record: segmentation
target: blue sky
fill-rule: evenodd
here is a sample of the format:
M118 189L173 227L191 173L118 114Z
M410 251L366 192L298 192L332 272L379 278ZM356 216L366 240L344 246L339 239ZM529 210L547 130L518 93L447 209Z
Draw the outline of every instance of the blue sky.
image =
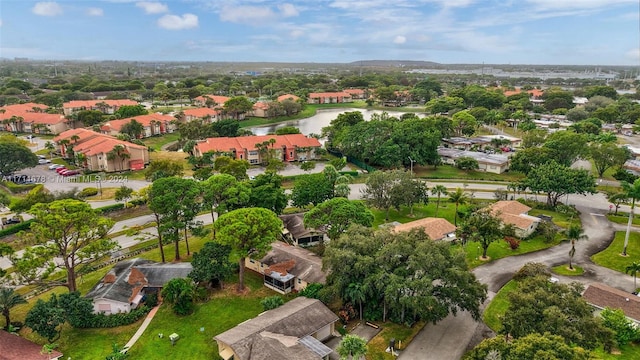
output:
M1 0L0 5L0 58L26 57L36 59L171 61L264 61L287 62L348 62L373 59L392 60L420 60L448 63L614 65L640 65L640 13L638 0L283 0L172 0L166 1L96 0L55 1Z

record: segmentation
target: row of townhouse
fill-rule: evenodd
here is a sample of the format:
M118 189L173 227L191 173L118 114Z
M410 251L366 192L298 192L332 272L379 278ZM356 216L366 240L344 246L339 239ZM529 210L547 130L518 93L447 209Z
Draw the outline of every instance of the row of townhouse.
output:
M112 136L96 132L88 129L79 128L65 131L53 139L57 145L61 156L66 157L76 156L80 153L84 155L82 167L90 171L99 171L110 172L132 170L141 170L150 162L149 153L147 147L120 140Z
M272 156L285 162L313 160L316 159L316 150L320 148L321 144L317 139L306 136L302 134L290 134L286 135L270 135L235 137L227 137L209 138L196 144L194 148L194 156L201 156L209 152L226 154L238 160L245 160L252 164L260 164L267 158L265 152L273 151Z
M101 132L104 134L116 136L121 133L124 126L132 121L135 121L141 124L143 128L143 132L140 137L143 138L174 132L177 128L176 122L176 118L172 116L159 113L152 113L154 114L141 115L129 118L122 119L110 120L103 124L100 128Z
M63 103L63 112L65 116L67 116L80 111L89 110L96 110L108 115L114 114L121 106L132 106L140 104L136 101L127 99L122 99L118 100L76 100Z
M45 112L49 108L47 105L34 103L19 104L7 105L0 108L0 129L4 131L43 134L58 134L70 128L67 120L64 116L58 114L52 114Z

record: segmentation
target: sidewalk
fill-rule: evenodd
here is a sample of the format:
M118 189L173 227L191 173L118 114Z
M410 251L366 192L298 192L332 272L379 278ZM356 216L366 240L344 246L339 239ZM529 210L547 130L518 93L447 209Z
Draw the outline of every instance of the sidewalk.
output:
M124 347L122 352L125 353L134 345L144 332L152 320L159 309L160 305L158 305L150 311L140 327Z

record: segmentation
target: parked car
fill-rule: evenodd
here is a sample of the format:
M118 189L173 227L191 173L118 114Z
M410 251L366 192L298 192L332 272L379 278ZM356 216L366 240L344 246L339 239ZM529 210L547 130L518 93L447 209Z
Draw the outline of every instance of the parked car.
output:
M39 164L42 165L51 163L51 160L47 159L39 159Z
M27 135L26 138L29 139L33 139L37 137L34 135Z
M49 166L49 169L52 170L56 170L56 169L64 167L64 165L58 164L53 164Z
M42 155L38 155L36 156L40 159L46 159L46 156Z
M80 171L78 170L67 170L60 173L63 177L70 176L80 174Z
M64 167L57 168L55 171L59 174L63 172L64 171L68 170L67 168L63 166Z

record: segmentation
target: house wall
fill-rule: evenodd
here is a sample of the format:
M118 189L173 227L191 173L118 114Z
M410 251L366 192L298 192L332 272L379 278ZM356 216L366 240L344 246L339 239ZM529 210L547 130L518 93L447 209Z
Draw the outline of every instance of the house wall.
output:
M216 340L218 346L219 354L220 357L225 360L234 359L240 359L235 353L231 347L225 343L218 340Z
M313 337L320 341L323 341L331 336L334 330L334 324L336 323L332 323L325 326L317 331L313 334Z
M93 303L94 307L94 313L98 313L103 312L106 314L127 313L131 310L130 304L115 301L106 299L94 299Z
M515 230L516 236L520 238L526 238L532 234L536 230L538 223L539 222L533 222L527 229L523 229L516 227Z
M501 165L491 164L479 162L478 164L479 166L479 170L482 171L498 174L500 174L506 171L507 169L507 165Z

